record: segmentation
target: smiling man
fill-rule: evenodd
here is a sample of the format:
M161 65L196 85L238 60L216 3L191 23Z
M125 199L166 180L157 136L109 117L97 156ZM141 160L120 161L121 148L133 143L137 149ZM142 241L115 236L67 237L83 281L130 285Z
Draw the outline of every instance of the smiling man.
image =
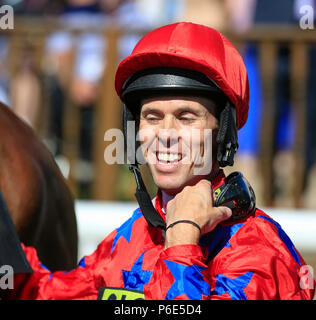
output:
M131 55L121 62L117 70L115 85L118 94L124 103L123 114L123 123L126 145L136 145L141 150L142 158L128 152L128 159L137 182L136 197L140 206L126 222L103 240L94 253L83 258L74 271L52 273L41 265L34 249L22 246L33 273L16 275L14 289L7 292L10 298L43 299L169 299L237 300L242 299L311 299L314 295L313 283L303 271L305 263L288 237L277 222L255 207L254 191L240 173L235 173L226 178L221 167L233 164L233 158L237 148L237 132L247 121L249 93L247 74L241 56L227 39L216 30L200 25L189 23L176 23L155 30L147 34L137 45ZM158 187L158 193L153 202L149 196L137 166L145 160ZM128 121L136 121L137 136L127 135Z
M143 148L142 153L145 158L157 187L172 195L179 193L183 187L189 184L194 185L204 176L211 173L212 167L212 140L210 140L213 130L218 130L218 122L214 114L216 109L214 102L209 99L201 97L164 97L148 99L143 101L140 114L139 131L139 135ZM217 166L213 171L219 170ZM203 173L203 168L206 169Z

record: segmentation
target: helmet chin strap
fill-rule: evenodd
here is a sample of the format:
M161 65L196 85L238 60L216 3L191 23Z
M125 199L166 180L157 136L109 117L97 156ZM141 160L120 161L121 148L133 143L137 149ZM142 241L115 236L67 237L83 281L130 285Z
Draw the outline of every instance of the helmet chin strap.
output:
M137 186L135 196L137 200L141 210L148 224L153 227L158 227L164 230L165 230L166 226L165 222L161 216L159 215L155 209L151 199L148 193L142 178L141 173L137 165L133 164L128 168L134 173L132 174L134 174Z
M131 164L128 169L134 174L137 186L135 196L142 212L148 224L153 227L158 227L165 231L166 225L163 219L157 212L148 193L137 164ZM212 175L211 179L219 173L219 169Z

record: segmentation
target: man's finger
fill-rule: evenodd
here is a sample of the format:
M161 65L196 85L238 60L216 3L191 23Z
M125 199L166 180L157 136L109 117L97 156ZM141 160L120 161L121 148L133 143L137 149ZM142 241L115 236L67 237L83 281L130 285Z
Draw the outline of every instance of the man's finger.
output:
M201 180L196 184L198 184L207 185L211 187L211 182L209 180L203 179Z
M221 222L230 218L232 214L232 210L229 208L224 206L220 206L213 209L217 209L216 210L218 214L218 222Z

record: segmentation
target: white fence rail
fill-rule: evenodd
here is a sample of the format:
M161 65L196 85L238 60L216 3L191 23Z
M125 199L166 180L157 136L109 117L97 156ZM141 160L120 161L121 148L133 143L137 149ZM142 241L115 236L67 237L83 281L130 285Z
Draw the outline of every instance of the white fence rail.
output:
M82 201L79 200L75 203L79 235L79 258L85 255L92 253L100 242L113 230L118 227L131 216L132 212L138 207L138 203L130 202L126 203L122 202L110 202ZM291 239L299 251L310 252L316 252L316 210L271 209L266 207L264 211L281 225L283 229Z

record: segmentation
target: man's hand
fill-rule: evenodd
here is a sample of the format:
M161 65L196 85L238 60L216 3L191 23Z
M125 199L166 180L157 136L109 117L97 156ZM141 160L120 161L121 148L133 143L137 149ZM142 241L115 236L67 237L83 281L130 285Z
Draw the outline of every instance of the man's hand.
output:
M217 224L229 218L232 214L231 209L224 207L213 207L214 194L213 194L210 181L205 180L201 180L194 186L187 186L171 200L169 201L167 207L166 222L167 228L170 224L180 220L190 220L199 225L202 231L201 234L197 227L191 224L185 223L177 223L166 231L165 249L166 248L176 245L187 244L198 244L201 235L211 231L215 228Z

